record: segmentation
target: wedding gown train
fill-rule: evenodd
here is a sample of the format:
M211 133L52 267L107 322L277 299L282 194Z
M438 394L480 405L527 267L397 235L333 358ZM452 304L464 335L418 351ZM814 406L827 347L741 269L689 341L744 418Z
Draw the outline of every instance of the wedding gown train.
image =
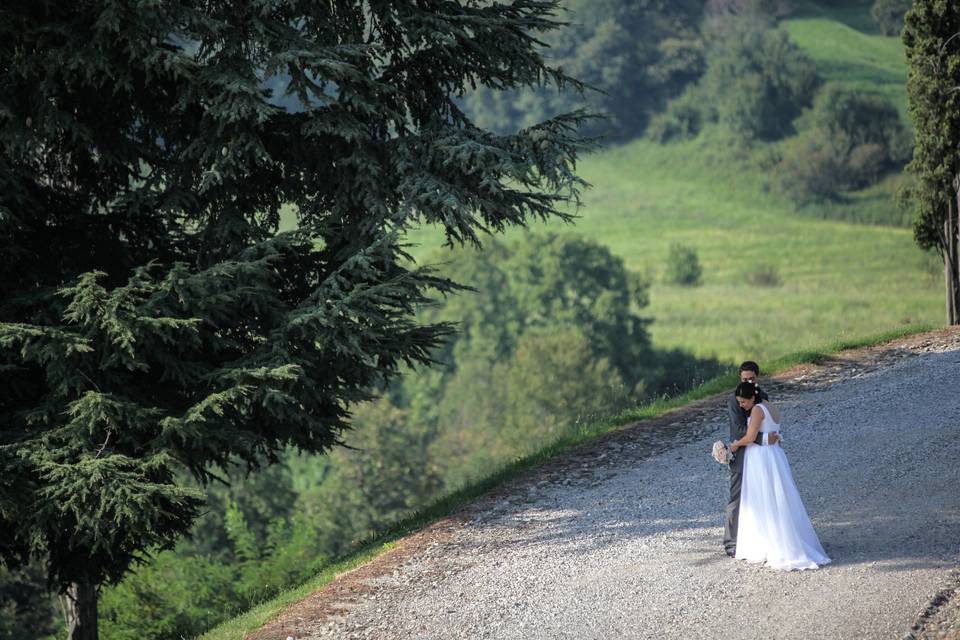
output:
M832 561L824 551L812 526L793 478L791 468L783 450L778 443L772 446L748 445L741 450L745 456L735 559L764 563L771 568L785 570L813 569ZM765 406L760 404L764 416L760 432L779 432L779 427Z

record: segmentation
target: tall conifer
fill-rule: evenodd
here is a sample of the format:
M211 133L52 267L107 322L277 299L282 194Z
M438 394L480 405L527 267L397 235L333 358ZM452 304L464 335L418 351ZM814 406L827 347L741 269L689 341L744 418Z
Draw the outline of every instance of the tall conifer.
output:
M937 250L944 260L946 313L948 324L960 324L960 187L960 4L949 0L915 0L906 17L906 26L903 33L909 65L908 94L909 110L916 132L914 156L909 168L915 179L912 200L916 208L914 229L916 239L922 247Z
M72 639L96 639L96 595L99 584L118 580L147 549L169 546L191 526L203 497L176 484L182 468L204 483L233 460L253 467L274 460L287 445L320 453L339 443L352 406L406 364L429 364L431 351L453 327L445 323L417 325L414 308L458 286L410 262L399 239L407 228L421 223L443 225L449 242L478 243L480 230L500 231L531 219L566 218L557 206L578 194L574 162L584 143L575 132L585 114L567 114L513 135L498 136L474 127L454 100L475 84L497 89L572 81L546 64L537 50L540 34L558 27L556 0L515 0L495 3L470 0L227 2L96 0L68 3L9 0L0 6L0 556L11 566L32 555L47 560L51 584L70 596ZM285 205L296 215L296 230L277 233Z

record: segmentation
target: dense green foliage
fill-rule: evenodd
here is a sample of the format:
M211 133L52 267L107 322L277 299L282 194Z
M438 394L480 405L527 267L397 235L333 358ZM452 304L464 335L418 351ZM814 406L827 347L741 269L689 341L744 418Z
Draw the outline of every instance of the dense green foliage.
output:
M557 27L555 1L517 0L509 5L450 4L439 0L394 6L349 0L276 5L265 11L256 3L156 4L134 10L121 1L101 1L61 7L25 2L5 3L0 12L0 421L0 552L7 564L32 556L45 560L52 585L69 593L73 637L96 638L96 588L119 579L149 549L168 548L192 526L204 494L182 480L190 475L201 487L234 462L253 469L276 461L289 447L321 453L336 445L349 425L351 406L368 399L404 365L427 364L451 325L418 323L414 309L456 285L408 262L397 235L413 223L441 224L450 242L476 242L479 228L498 230L536 218L569 217L556 206L578 192L573 163L582 145L575 131L582 115L564 115L513 135L496 136L474 126L452 101L469 86L518 87L571 80L543 63L535 38ZM283 72L300 110L278 107L260 83ZM277 235L280 205L296 209L297 231Z
M756 22L740 19L728 19L713 25L715 35L710 41L708 65L700 89L713 99L706 114L708 120L715 120L741 138L767 140L778 139L791 132L793 120L810 101L818 81L815 65L789 38L785 32L762 28Z
M945 261L947 322L951 324L960 323L960 157L957 153L960 141L960 4L943 0L916 0L907 16L904 37L910 69L908 87L909 109L916 132L916 145L909 169L914 181L910 191L910 200L915 209L915 237L922 247L935 249Z
M696 250L692 247L679 243L675 243L670 246L665 273L665 279L667 283L686 286L693 286L700 283L702 270Z
M0 567L0 640L21 640L25 630L29 630L32 638L42 639L55 634L62 635L55 618L55 603L46 587L46 577L40 563L32 563L14 571Z
M697 27L702 11L702 0L562 0L569 26L544 36L544 54L550 61L592 88L583 95L573 91L559 92L548 87L505 92L485 87L469 93L463 100L464 108L480 126L506 131L527 126L553 115L585 107L605 113L608 118L589 129L616 139L628 138L641 133L651 115L703 72L703 50Z
M531 234L511 245L491 245L483 253L467 250L435 255L450 263L449 277L477 285L477 293L458 295L436 310L426 312L429 322L460 318L459 334L437 358L447 366L429 375L406 376L393 392L397 404L410 407L414 423L436 425L435 460L448 462L444 475L450 487L477 476L492 463L534 450L594 416L608 414L651 395L688 387L694 378L703 379L718 369L716 363L653 349L648 335L649 320L639 314L649 303L649 278L626 270L621 260L600 244L573 235Z
M708 15L714 15L731 14L755 18L768 19L788 15L793 9L791 0L706 0L706 11Z
M900 34L904 26L904 21L905 15L911 7L913 0L875 0L871 9L871 15L876 21L884 35L892 36Z
M814 16L829 15L829 9L814 2L804 3L802 17L778 22L775 17L791 14L790 5L731 1L708 3L708 16L703 29L708 55L707 72L652 121L647 137L665 143L699 136L743 149L737 161L745 172L761 170L767 175L766 187L786 198L794 211L820 216L905 225L910 217L893 201L902 169L912 151L912 136L902 121L900 100L903 80L887 76L888 61L881 56L888 47L847 26L828 38L830 55L825 55L820 31L835 29L839 23ZM856 43L854 50L867 61L844 62L849 51L834 47L832 38L848 40L852 37L874 40ZM845 22L857 24L856 2L837 10ZM800 35L806 46L800 47L786 32ZM864 201L874 211L865 211ZM850 78L861 73L865 79ZM821 85L824 76L831 81ZM893 61L902 68L898 57Z
M662 142L678 135L697 134L707 122L717 122L741 141L780 139L793 131L793 121L810 102L818 82L815 65L789 38L785 32L770 28L765 20L751 16L723 15L709 21L705 30L707 45L707 64L704 76L682 96L672 103L664 114L653 123L650 134Z
M896 105L881 96L865 94L836 83L829 83L816 94L812 108L806 112L798 127L802 129L819 129L829 136L841 136L847 138L850 144L856 146L872 144L882 147L890 162L907 162L912 149L911 142L901 121Z
M960 158L956 153L960 140L960 92L955 90L960 84L960 41L955 35L960 32L960 7L948 2L916 2L907 17L907 28L904 34L910 68L908 91L910 113L916 132L916 145L913 158L909 168L916 181L917 220L915 230L918 241L925 247L945 246L943 225L951 209L955 207L956 181L960 171Z
M433 355L445 366L406 372L373 401L356 405L344 446L322 457L289 453L285 462L248 477L235 472L229 487L215 485L208 488L210 511L196 522L190 540L179 543L175 554L165 553L104 595L104 631L108 638L133 638L139 630L154 638L191 635L305 577L404 516L424 507L429 501L521 455L536 451L594 421L662 391L677 391L720 371L716 363L652 349L647 333L648 321L636 313L648 304L646 279L631 273L602 246L573 236L535 235L508 246L488 239L486 250L459 249L443 274L477 286L476 292L451 296L439 307L423 309L424 322L461 317L460 332ZM141 624L131 611L150 611L150 625ZM199 588L187 589L192 580Z
M106 590L103 599L103 635L110 639L193 637L231 615L317 573L328 562L411 511L420 508L440 491L441 481L425 452L431 438L408 421L406 414L383 398L356 406L352 419L353 428L345 437L347 447L338 447L324 457L288 452L283 462L252 475L235 472L229 486L215 485L208 489L210 510L198 520L189 539L181 542L175 552L164 552L115 587Z
M819 91L812 106L798 122L800 134L786 142L782 149L782 157L775 170L774 178L779 190L799 204L839 198L843 192L861 189L875 183L887 172L900 170L909 158L912 142L909 133L903 125L896 107L884 97L861 94L836 83L830 83Z

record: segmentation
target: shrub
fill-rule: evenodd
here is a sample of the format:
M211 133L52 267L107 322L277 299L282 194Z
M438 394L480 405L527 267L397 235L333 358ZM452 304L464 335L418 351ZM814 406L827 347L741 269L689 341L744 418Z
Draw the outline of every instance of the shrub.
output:
M859 189L875 183L881 176L890 159L887 149L878 144L868 143L852 148L849 152L846 165L848 186L853 189Z
M631 393L610 361L606 358L596 356L594 347L583 331L575 327L528 331L521 337L516 351L499 377L504 389L504 402L500 419L503 425L500 435L514 451L524 453L534 451L559 438L574 432L578 424L588 423L606 415L614 414L628 405Z
M808 131L786 142L781 159L773 170L772 181L777 191L791 198L797 206L837 198L846 185L846 157L849 152L849 143L844 136L831 136L825 131L817 129Z
M703 106L704 102L702 92L692 88L668 104L667 109L652 119L646 133L649 138L662 144L676 138L691 138L696 136L702 128L705 117Z
M702 85L715 111L715 119L735 133L747 139L777 140L793 132L792 122L810 102L819 82L814 62L790 40L786 32L767 28L763 23L735 18L714 19L711 29L712 44Z
M650 122L647 132L648 137L662 143L674 138L696 136L706 122L718 122L743 141L779 139L793 132L793 122L810 103L819 82L814 62L790 40L786 32L770 28L768 10L787 10L782 2L734 1L717 3L706 24L705 35L708 42L706 71L698 83L687 87L683 94L669 102L667 108Z
M891 138L889 145L889 153L892 161L897 167L906 165L912 160L915 145L914 134L911 128L905 127L901 127L900 131Z
M862 93L837 83L829 83L821 88L816 94L811 108L805 112L798 124L800 129L822 129L831 134L843 133L849 138L852 145L875 144L882 146L889 154L891 150L904 144L904 128L898 111L894 103L885 97ZM909 156L903 150L898 149L897 154Z
M748 275L748 281L751 285L759 287L777 287L782 284L782 280L776 266L771 264L762 264L753 269Z
M906 13L910 8L912 4L912 0L876 0L873 5L871 11L871 15L878 24L882 33L888 36L896 36L901 32L904 26L904 17Z
M707 0L704 11L709 15L719 15L725 13L750 16L762 16L772 18L782 17L790 14L794 8L789 0Z
M694 286L700 283L702 270L695 248L674 242L670 248L667 260L666 279L668 283L685 286Z

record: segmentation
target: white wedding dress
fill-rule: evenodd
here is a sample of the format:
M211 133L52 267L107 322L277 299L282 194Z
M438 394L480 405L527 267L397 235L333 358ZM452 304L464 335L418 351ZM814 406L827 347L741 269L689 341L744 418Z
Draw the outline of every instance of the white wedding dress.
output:
M751 445L743 447L744 465L735 558L759 563L764 562L771 568L785 570L813 569L832 561L824 551L812 526L793 478L789 463L780 445ZM780 423L775 423L767 408L760 403L764 416L760 432L779 432Z

